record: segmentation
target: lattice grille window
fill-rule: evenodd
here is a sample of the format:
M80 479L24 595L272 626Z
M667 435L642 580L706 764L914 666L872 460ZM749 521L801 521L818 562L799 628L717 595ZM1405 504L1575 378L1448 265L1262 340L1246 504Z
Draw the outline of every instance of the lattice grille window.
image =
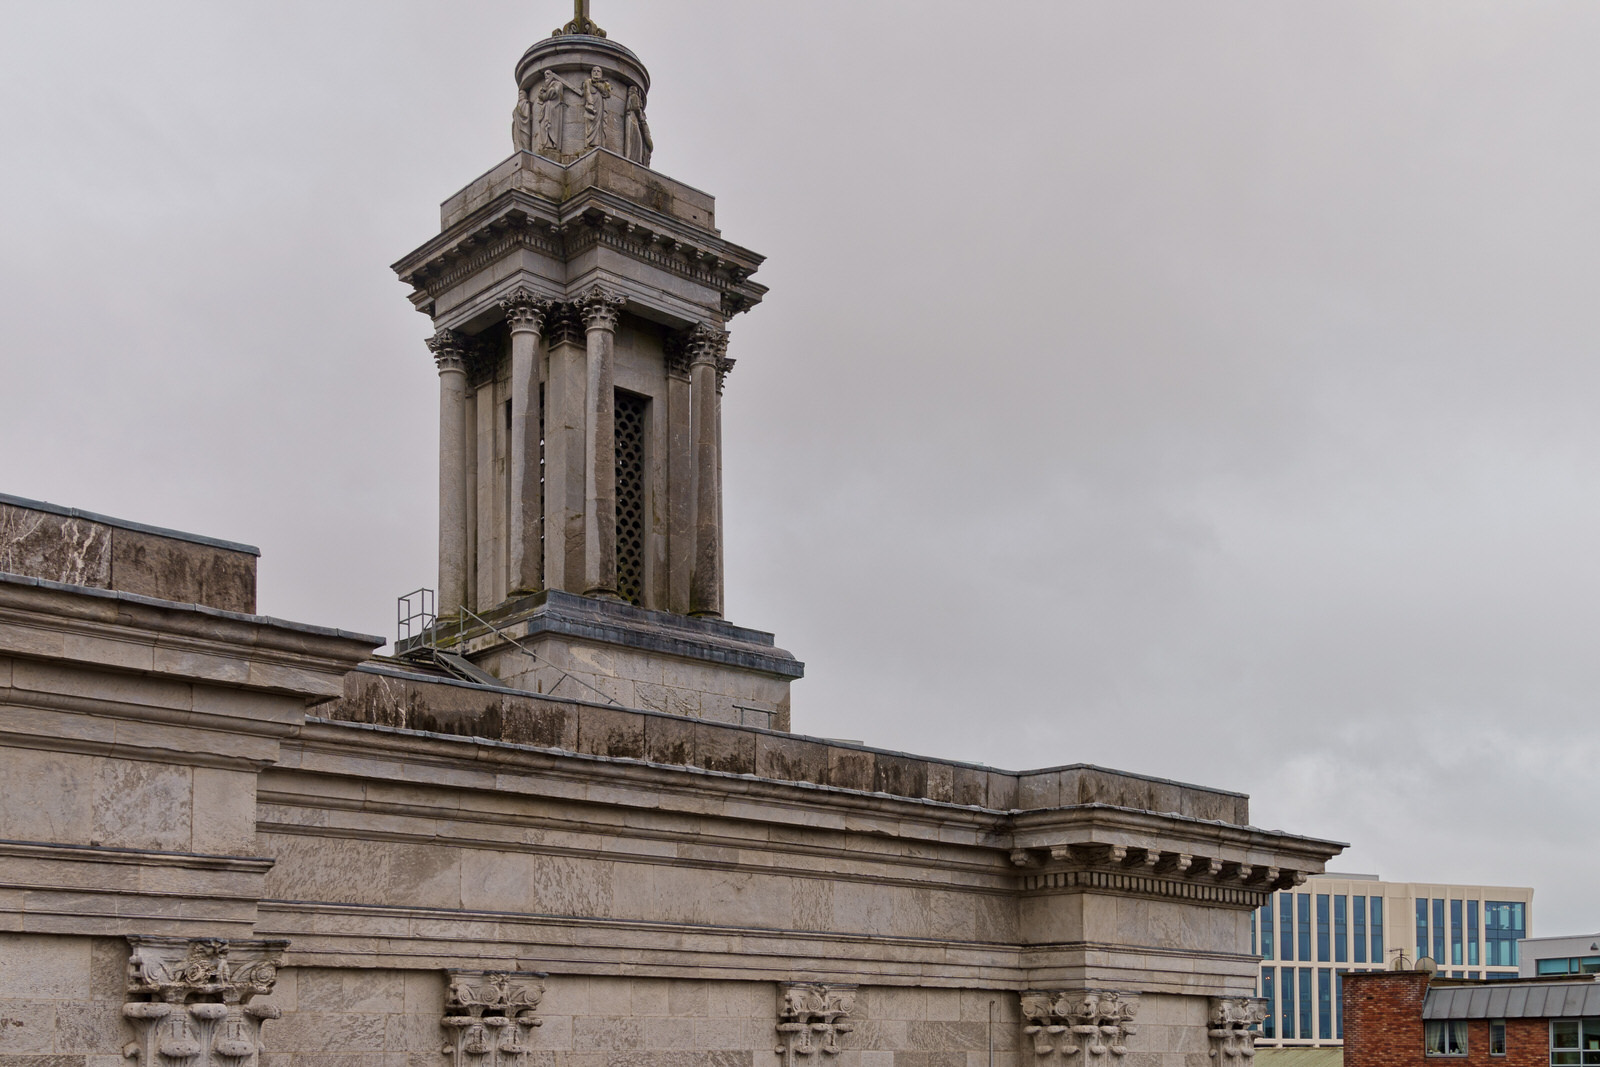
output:
M617 591L623 599L641 607L645 576L645 415L649 399L618 390L615 395L615 422Z

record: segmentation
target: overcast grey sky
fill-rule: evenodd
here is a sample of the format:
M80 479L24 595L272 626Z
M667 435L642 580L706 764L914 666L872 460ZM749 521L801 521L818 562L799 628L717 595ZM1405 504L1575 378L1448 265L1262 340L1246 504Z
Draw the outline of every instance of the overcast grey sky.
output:
M1536 934L1600 930L1595 846L1600 547L1600 301L1600 5L1590 0L1218 0L987 2L594 0L597 20L650 66L657 169L716 194L724 236L768 255L769 301L735 322L725 414L729 617L768 630L809 665L794 694L796 730L1016 768L1086 761L1251 792L1256 823L1354 842L1337 867L1404 879L1535 885ZM437 232L437 203L508 154L513 63L571 12L564 0L0 2L0 297L5 315L0 490L261 545L261 609L287 618L389 634L395 595L434 581L437 376L422 340L431 330L386 266Z

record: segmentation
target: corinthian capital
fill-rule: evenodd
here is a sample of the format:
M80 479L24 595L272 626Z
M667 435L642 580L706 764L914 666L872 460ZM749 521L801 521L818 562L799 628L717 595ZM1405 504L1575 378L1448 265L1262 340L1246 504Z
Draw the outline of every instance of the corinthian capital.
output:
M588 290L575 302L583 319L586 329L591 330L599 329L609 331L615 330L622 308L627 301L624 296L597 284Z
M686 346L688 360L691 365L705 363L717 366L725 357L729 335L727 331L708 323L702 323L697 325L690 331Z
M440 374L450 371L464 371L466 346L463 338L454 330L445 328L437 331L426 343L433 354Z
M546 316L551 306L551 302L538 296L528 289L520 287L511 292L508 296L500 301L500 307L504 311L508 325L513 333L522 332L540 333L544 330Z

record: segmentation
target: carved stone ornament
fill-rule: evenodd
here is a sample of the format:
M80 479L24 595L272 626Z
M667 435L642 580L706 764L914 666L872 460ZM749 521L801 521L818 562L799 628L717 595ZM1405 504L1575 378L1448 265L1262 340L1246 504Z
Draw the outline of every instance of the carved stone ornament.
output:
M609 331L615 330L623 307L626 303L626 297L598 285L591 288L582 295L576 303L587 330L599 329Z
M708 323L700 323L690 330L686 343L686 352L689 364L709 363L715 366L724 359L729 341L729 333L724 329Z
M426 343L433 354L438 370L442 373L449 371L463 371L465 367L465 345L462 338L453 330L446 328L437 331Z
M1209 1055L1223 1063L1246 1061L1255 1054L1256 1029L1267 1017L1266 1000L1250 997L1231 998L1211 998L1208 1034L1211 1044Z
M253 1067L260 1060L262 1022L282 1015L276 1006L251 1001L272 991L288 941L193 940L174 938L130 938L131 954L128 966L128 1001L122 1008L138 1036L122 1050L142 1067Z
M527 289L519 287L500 302L500 306L505 314L508 325L513 333L529 331L539 334L544 328L546 316L552 303Z
M855 1030L852 1020L857 987L814 983L786 983L781 985L777 1028L778 1040L775 1053L782 1057L782 1067L791 1067L809 1061L812 1056L833 1057L843 1051L839 1038Z
M1083 1055L1086 1063L1107 1055L1122 1057L1128 1053L1126 1039L1138 1032L1132 1024L1138 1009L1138 995L1107 991L1029 991L1021 995L1024 1036L1030 1040L1035 1056L1062 1059Z
M590 15L590 0L574 0L575 16L572 21L555 30L552 35L556 37L567 35L584 35L604 38L608 35L594 21Z
M544 973L447 970L448 991L445 1013L441 1025L453 1038L441 1051L451 1058L452 1067L525 1067L531 1049L527 1041L531 1030L543 1024L535 1015L546 989Z

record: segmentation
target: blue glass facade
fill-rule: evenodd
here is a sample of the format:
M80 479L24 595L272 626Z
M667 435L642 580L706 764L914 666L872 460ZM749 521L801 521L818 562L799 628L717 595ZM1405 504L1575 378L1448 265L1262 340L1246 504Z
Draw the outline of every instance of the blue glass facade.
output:
M1312 883L1311 892L1279 891L1251 915L1252 945L1263 960L1259 993L1267 1002L1268 1017L1260 1028L1260 1039L1274 1044L1338 1042L1343 1038L1341 991L1344 973L1384 969L1402 949L1385 944L1385 897L1379 893L1317 892L1323 885ZM1403 946L1409 962L1414 950L1450 967L1516 967L1517 939L1527 935L1527 904L1519 901L1485 901L1464 896L1414 897L1407 886L1400 899L1414 901L1414 944ZM1514 972L1459 969L1441 973L1471 979L1515 977Z

